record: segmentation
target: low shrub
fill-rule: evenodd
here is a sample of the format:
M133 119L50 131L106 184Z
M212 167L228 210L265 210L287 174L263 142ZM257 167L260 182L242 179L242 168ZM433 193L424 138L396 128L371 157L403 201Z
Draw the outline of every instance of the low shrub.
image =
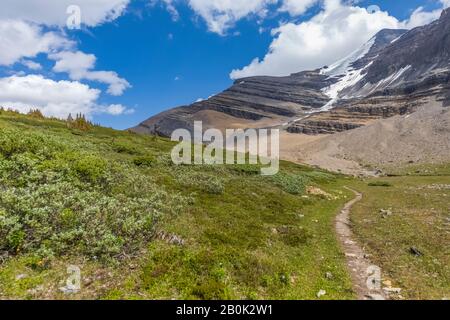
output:
M37 255L39 261L62 255L83 255L91 258L106 259L117 258L137 252L151 240L157 223L161 217L179 213L181 208L189 205L188 200L173 192L169 194L153 181L140 173L138 169L119 162L108 162L97 154L80 153L75 149L79 146L41 135L2 129L0 137L0 185L2 189L0 193L0 251L6 251L12 255L23 254Z
M386 181L373 181L375 182L370 182L368 185L368 186L373 187L392 187L392 184Z
M257 175L261 173L261 167L257 165L244 164L242 165L233 165L230 167L232 171L236 172L237 173L249 175Z
M87 155L82 157L74 163L73 167L76 172L80 178L89 182L96 182L104 176L107 169L107 162L103 159L98 156L94 155Z
M151 156L141 156L133 159L133 162L136 166L141 167L151 167L155 166L157 162L155 158Z
M197 286L192 289L192 295L199 299L204 300L223 300L230 299L230 295L228 292L228 287L222 282L215 279L207 278L202 278L197 285Z
M115 141L113 144L113 150L118 153L128 154L133 155L137 155L141 153L138 149L137 147L130 143L125 141Z
M6 158L10 158L14 155L20 154L28 152L33 154L47 158L51 157L54 153L63 149L63 147L54 139L48 136L41 134L30 134L16 130L1 128L0 131L0 155Z
M210 194L219 195L223 193L225 189L223 179L213 175L214 173L197 172L190 167L179 167L178 170L174 171L173 174L178 183L185 187L189 187L201 190Z
M305 191L307 185L311 180L303 175L295 174L290 174L281 172L271 177L274 183L278 186L284 191L294 195L303 194Z
M287 245L294 247L299 247L297 246L303 245L307 242L310 236L308 232L305 229L296 227L290 227L286 226L284 227L278 228L278 230L281 240Z

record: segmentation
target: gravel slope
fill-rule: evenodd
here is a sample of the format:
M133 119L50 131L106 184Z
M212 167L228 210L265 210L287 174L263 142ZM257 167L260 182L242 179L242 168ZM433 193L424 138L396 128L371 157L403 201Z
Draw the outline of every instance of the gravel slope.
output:
M327 136L303 145L296 149L284 149L283 157L305 162L313 165L317 165L335 171L340 171L353 174L362 172L367 173L362 167L368 165L375 167L382 167L396 165L402 165L410 163L437 163L450 162L450 108L441 106L438 102L432 101L422 107L414 113L376 121L368 126L345 132ZM302 139L301 135L296 139Z

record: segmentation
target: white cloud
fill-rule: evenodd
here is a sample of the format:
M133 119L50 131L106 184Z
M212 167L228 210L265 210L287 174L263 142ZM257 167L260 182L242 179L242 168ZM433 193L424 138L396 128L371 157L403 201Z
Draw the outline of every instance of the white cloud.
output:
M45 114L50 116L65 117L69 113L83 113L89 116L95 113L107 113L115 115L126 114L132 111L121 105L103 105L96 103L102 91L81 83L81 79L108 84L108 92L112 95L120 95L131 85L124 79L119 77L117 73L112 71L94 71L96 56L72 51L76 49L76 43L68 39L60 27L65 27L68 17L67 8L74 4L79 6L81 10L81 21L84 25L92 27L115 19L123 13L130 0L57 0L16 0L14 1L3 1L0 13L0 65L11 67L14 63L19 63L34 71L42 69L42 65L33 60L38 54L46 54L49 59L56 61L54 72L67 72L71 81L57 81L45 78L40 75L27 75L23 72L16 73L8 72L11 76L0 79L0 105L17 109L22 112L26 112L31 108L39 108Z
M130 0L40 0L16 0L12 1L2 1L0 13L0 19L17 19L34 22L39 24L50 25L65 26L69 16L66 11L70 5L78 5L81 9L82 18L81 16L82 23L88 26L95 26L105 22L111 21L119 17L125 10Z
M100 94L99 90L91 88L86 85L76 81L56 81L45 78L40 75L33 75L21 76L15 75L10 77L0 78L0 106L7 108L12 108L24 113L36 108L40 109L45 115L63 118L67 117L69 113L75 114L82 113L89 117L95 113L108 113L114 115L125 114L132 111L120 105L103 106L96 104Z
M24 57L34 57L40 53L48 53L59 49L71 47L73 43L65 38L54 32L43 32L42 28L36 25L17 20L11 20L0 20L0 65L10 66Z
M178 21L179 19L179 13L174 4L174 1L172 0L163 0L168 11L171 14L173 22L174 21Z
M179 13L175 5L181 2L186 2L196 14L205 20L209 31L216 33L220 35L225 35L229 29L233 27L237 21L250 16L256 16L260 18L264 18L270 10L270 6L278 7L278 12L285 12L294 17L301 15L305 13L316 4L323 4L330 10L336 10L342 7L340 0L248 0L244 1L230 0L150 0L150 5L155 5L159 2L162 2L170 13L174 21L179 20ZM441 9L428 12L421 7L414 12L409 20L402 22L398 22L398 27L411 28L429 23L439 17ZM349 8L353 4L357 4L361 0L342 0ZM450 0L438 0L445 7L450 7Z
M112 115L133 114L135 110L133 109L128 109L124 106L120 104L113 104L104 108L104 112L105 112Z
M440 0L440 1L442 4L444 8L446 8L450 7L450 0Z
M94 68L96 60L95 55L91 54L86 54L80 51L74 52L65 51L50 55L49 58L56 61L53 71L58 72L67 72L72 79L78 80L84 76L87 70Z
M398 28L398 21L384 12L378 12L371 14L363 8L341 5L339 1L333 0L326 0L324 10L310 20L299 24L289 23L283 25L272 31L276 37L271 44L268 52L263 60L254 59L251 64L240 70L233 70L231 74L232 79L257 75L287 75L301 70L318 68L331 63L347 55L364 43L377 32L384 28Z
M346 56L365 43L380 30L386 28L409 28L428 23L439 17L441 10L434 12L425 12L420 8L414 12L409 20L401 22L387 12L380 11L369 13L366 9L351 5L342 4L340 0L325 0L323 10L318 14L309 20L298 24L292 23L287 23L272 31L275 38L272 42L268 52L262 60L256 58L247 66L239 70L232 70L230 77L234 79L258 75L273 75L277 76L286 75L304 70L312 70L334 62ZM446 0L450 6L450 0Z
M315 4L320 0L283 0L283 3L279 11L283 12L287 12L292 16L296 16L300 15L304 13Z
M113 71L88 71L83 78L91 81L95 81L107 84L109 85L107 92L111 95L116 96L121 96L126 89L131 88L131 86L127 80L119 77L117 73Z
M108 93L117 96L122 94L126 89L131 87L127 80L120 78L116 72L110 71L96 71L92 70L95 66L96 56L82 53L83 52L60 51L74 48L76 44L55 32L43 32L42 27L35 24L17 20L0 20L0 65L10 66L17 62L20 62L31 70L38 70L42 68L40 64L24 58L32 58L41 53L48 54L49 58L56 61L54 72L67 72L72 80L87 80L101 82L109 85Z
M88 86L78 82L64 81L57 81L47 79L40 75L29 75L25 76L13 76L5 78L0 78L0 105L17 109L22 112L26 112L31 108L38 108L45 114L49 116L65 117L70 113L75 113L80 112L86 114L92 113L94 105L100 94L99 90L89 88Z
M36 71L36 70L40 70L42 69L42 65L34 61L30 60L27 60L25 59L21 61L21 65L22 64L28 68L28 69Z
M278 2L278 0L247 0L243 1L233 0L189 0L188 2L190 7L200 16L205 20L210 31L222 35L239 20L249 15L257 15L262 17L267 14L267 6Z
M410 29L427 24L439 18L442 11L443 10L439 9L433 11L427 12L429 11L424 11L424 7L418 7L413 13L407 21L403 22L403 27L409 29Z
M92 69L95 67L96 59L95 55L91 54L86 54L80 51L74 52L65 51L49 55L49 58L56 61L53 71L58 72L66 72L72 80L84 80L82 79L108 84L109 86L107 93L116 96L122 95L125 90L131 86L126 79L120 78L116 72L110 71L93 71Z

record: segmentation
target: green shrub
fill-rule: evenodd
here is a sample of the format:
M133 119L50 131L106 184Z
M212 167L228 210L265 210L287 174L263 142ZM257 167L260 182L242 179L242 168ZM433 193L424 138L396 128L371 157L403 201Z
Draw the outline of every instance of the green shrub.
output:
M164 166L173 166L174 164L173 162L170 154L161 154L160 156L159 154L156 160L159 165Z
M22 229L23 227L21 223L19 218L15 216L7 216L4 211L0 211L0 246L6 249L7 251L16 252L22 247L25 239L25 234Z
M386 181L377 181L373 182L370 182L368 185L368 186L373 187L392 187L392 184Z
M4 129L0 129L0 154L7 158L9 158L15 155L27 152L32 153L38 156L51 157L55 151L60 151L63 147L53 139L47 136L38 134L29 134L16 130Z
M141 167L153 167L157 162L154 157L148 156L141 156L133 159L133 162L136 166Z
M261 167L257 165L243 164L245 165L233 165L230 167L232 171L236 172L237 173L249 175L259 175L261 172Z
M306 243L310 236L306 230L302 228L283 226L285 227L278 228L278 231L280 235L281 240L287 245L294 247L297 247Z
M74 164L74 168L80 178L84 179L91 182L95 182L99 180L105 173L107 168L107 164L105 160L97 156L93 155L87 155L78 160Z
M310 179L302 175L283 173L281 172L276 175L272 176L271 178L277 186L278 186L284 191L295 195L302 194L305 192L307 184L310 182Z
M209 278L205 278L200 281L197 286L193 288L192 293L196 298L203 300L225 300L230 298L227 286L218 280Z
M144 198L132 198L125 195L107 195L98 190L88 188L67 182L61 176L47 184L40 184L34 183L22 188L10 188L0 194L0 205L7 214L3 213L0 219L0 232L2 236L0 250L5 250L14 253L21 247L26 253L45 248L57 255L76 253L84 254L90 257L113 257L125 252L133 252L150 240L156 223L163 214L169 214L178 212L180 206L173 203L179 199L171 197L159 190L158 186L154 185L141 186L142 190L152 190L151 194L146 193Z
M222 180L216 177L210 177L205 180L205 182L204 187L207 192L211 194L215 194L218 195L222 194L225 190Z
M206 192L210 194L219 195L223 193L225 189L222 179L218 177L213 175L213 173L196 172L191 169L193 167L181 167L173 173L176 179L182 186L187 187L195 188Z
M130 143L126 141L115 141L113 144L113 150L118 153L134 155L140 154L141 153L137 147Z
M78 223L78 219L77 215L73 210L69 208L66 208L62 210L59 216L59 220L62 228L71 228L76 227L77 223Z
M5 251L13 255L20 254L35 255L40 264L55 256L68 255L82 255L92 258L106 259L117 258L140 250L151 240L157 223L163 217L177 214L191 202L175 193L168 193L133 166L113 161L108 162L98 155L81 153L77 151L80 146L76 140L58 141L52 136L10 130L0 129L0 185L2 189L0 193L0 251Z

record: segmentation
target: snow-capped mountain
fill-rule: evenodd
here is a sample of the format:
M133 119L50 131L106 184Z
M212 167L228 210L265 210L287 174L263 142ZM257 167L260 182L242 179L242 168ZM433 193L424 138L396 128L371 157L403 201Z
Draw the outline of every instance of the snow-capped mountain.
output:
M319 110L322 111L327 111L333 108L334 105L341 97L346 98L354 98L358 96L356 94L350 95L345 93L351 88L358 84L366 75L369 67L373 64L374 60L379 57L379 52L387 46L400 38L407 30L383 30L373 37L366 43L348 56L330 66L325 67L320 70L321 74L326 75L335 80L336 82L322 90L331 100Z
M352 129L364 125L374 119L413 111L426 100L450 101L450 88L448 84L450 77L450 9L446 9L440 19L428 25L410 30L382 30L355 52L331 65L312 71L304 71L284 77L253 77L237 80L232 87L219 94L188 106L183 106L170 110L151 118L132 129L137 132L146 133L155 133L165 136L170 136L173 130L179 128L192 129L194 120L202 120L205 128L214 127L219 129L241 127L279 127L295 133L330 133Z

